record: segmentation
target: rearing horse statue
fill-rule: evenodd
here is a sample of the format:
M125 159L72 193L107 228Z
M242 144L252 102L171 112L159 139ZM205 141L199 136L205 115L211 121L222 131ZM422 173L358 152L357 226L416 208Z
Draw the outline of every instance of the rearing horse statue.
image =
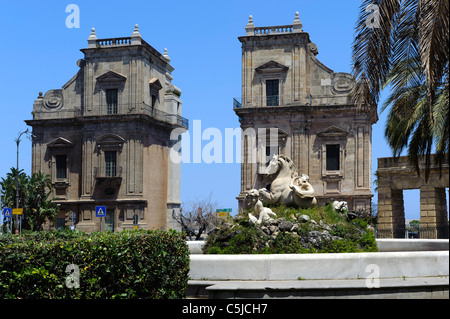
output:
M266 175L276 175L270 186L270 192L265 188L258 190L262 202L270 204L282 204L287 206L291 206L303 208L309 208L317 205L317 201L314 195L314 190L309 181L309 177L306 175L299 176L295 170L293 161L289 157L282 155L274 155L272 159L269 163L266 169Z

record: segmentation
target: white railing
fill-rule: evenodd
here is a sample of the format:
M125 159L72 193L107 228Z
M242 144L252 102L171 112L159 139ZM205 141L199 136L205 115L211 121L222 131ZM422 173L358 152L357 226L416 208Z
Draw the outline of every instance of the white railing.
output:
M293 31L293 26L291 25L283 25L279 26L273 26L259 27L255 27L254 30L254 35L264 35L277 34L292 33Z

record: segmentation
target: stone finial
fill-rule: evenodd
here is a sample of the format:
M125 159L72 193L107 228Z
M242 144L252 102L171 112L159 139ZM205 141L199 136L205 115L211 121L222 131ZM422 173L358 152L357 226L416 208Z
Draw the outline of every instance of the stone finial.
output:
M171 61L170 57L168 55L167 48L164 49L163 57L169 62Z
M299 18L299 13L298 10L295 14L295 18L292 24L293 26L293 32L303 32L302 28L302 24Z
M96 45L98 39L96 35L96 34L94 26L91 30L91 33L89 37L88 38L88 48L94 48L98 47Z
M246 31L246 36L250 36L255 34L254 33L255 25L254 26L252 15L249 16L248 24L247 24L245 29Z
M131 36L131 44L133 45L137 44L141 44L142 42L141 43L142 38L140 33L139 31L138 24L135 24L135 27L133 32Z
M131 36L133 37L134 36L141 36L139 31L139 27L138 24L135 24L135 27L133 32Z

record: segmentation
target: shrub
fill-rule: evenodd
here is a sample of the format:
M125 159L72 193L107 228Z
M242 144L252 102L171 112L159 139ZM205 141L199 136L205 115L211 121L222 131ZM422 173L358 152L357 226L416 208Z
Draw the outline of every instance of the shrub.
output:
M20 236L9 235L0 237L0 298L156 298L184 298L186 292L189 268L189 251L182 234L174 231L148 231L141 230L116 233L107 232L86 234L78 232L62 231L33 233ZM66 278L70 275L66 271L66 267L74 263L79 269L80 288L70 288L66 286Z
M277 220L267 222L259 226L251 225L248 221L248 214L251 210L246 211L233 220L229 220L221 227L209 236L203 249L206 254L275 254L298 253L332 253L377 251L377 247L374 232L369 229L367 221L359 219L348 220L345 215L341 214L328 205L324 207L318 207L307 209L297 209L284 206L271 207L272 211L277 214Z

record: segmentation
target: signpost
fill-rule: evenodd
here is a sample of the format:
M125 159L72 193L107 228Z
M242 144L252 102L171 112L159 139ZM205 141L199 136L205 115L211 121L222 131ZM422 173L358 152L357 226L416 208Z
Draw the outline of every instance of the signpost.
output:
M22 221L23 208L13 208L12 210L12 214L15 215L16 215L16 220L19 226L19 232L21 235L21 219ZM17 233L17 229L16 227L16 231Z
M136 230L138 229L138 216L139 215L135 214L133 216L133 229Z
M8 217L11 218L12 216L12 209L10 208L5 207L7 208L3 208L2 212L4 216L4 217Z
M71 230L74 230L75 226L74 228L74 224L76 220L76 213L72 211L69 216L69 220L71 221Z
M4 207L2 211L4 218L9 218L9 222L7 232L11 232L12 230L12 209L7 207Z
M96 217L100 217L100 231L102 231L102 217L106 217L106 206L96 206L95 210L96 216Z
M216 213L217 213L219 217L225 218L230 216L230 214L232 211L231 207L230 209L216 209Z
M13 208L12 210L12 214L15 215L22 215L23 213L23 208Z

